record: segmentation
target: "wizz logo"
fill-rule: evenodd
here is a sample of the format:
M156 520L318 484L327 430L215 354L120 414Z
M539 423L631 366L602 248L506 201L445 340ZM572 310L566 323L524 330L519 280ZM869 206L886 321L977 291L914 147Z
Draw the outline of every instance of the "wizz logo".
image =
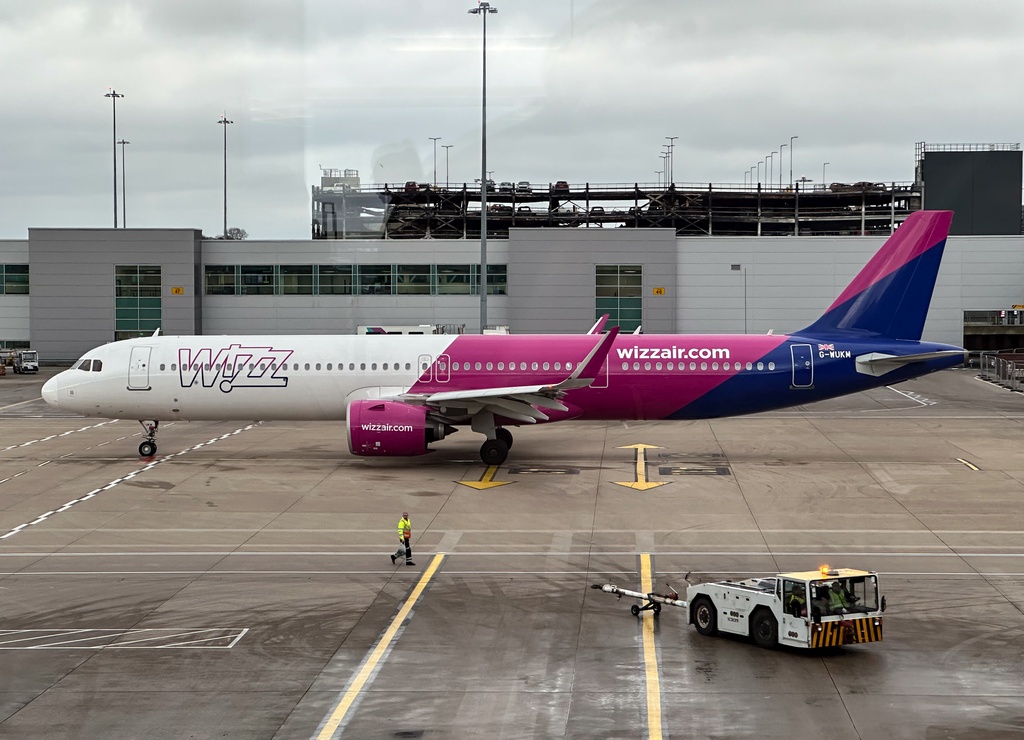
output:
M272 347L248 347L233 343L230 347L218 349L215 356L213 348L179 348L178 354L180 383L183 388L195 386L197 382L207 389L216 386L226 394L235 388L249 387L254 388L288 387L287 362L294 351L289 349L276 349Z

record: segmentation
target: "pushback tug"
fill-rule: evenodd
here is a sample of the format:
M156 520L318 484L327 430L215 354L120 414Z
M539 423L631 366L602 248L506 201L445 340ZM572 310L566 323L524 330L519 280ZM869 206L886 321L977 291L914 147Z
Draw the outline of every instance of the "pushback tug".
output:
M687 608L688 620L701 635L712 636L720 632L751 637L758 646L770 649L782 645L798 648L821 648L880 641L882 637L882 613L886 608L885 597L879 593L877 572L845 568L832 568L824 564L819 570L783 573L770 577L754 577L738 581L726 580L688 585L685 601L674 590L667 593L645 593L624 589L611 584L595 584L591 587L609 593L641 599L642 605L633 604L630 611L636 616L647 609L658 615L663 605Z

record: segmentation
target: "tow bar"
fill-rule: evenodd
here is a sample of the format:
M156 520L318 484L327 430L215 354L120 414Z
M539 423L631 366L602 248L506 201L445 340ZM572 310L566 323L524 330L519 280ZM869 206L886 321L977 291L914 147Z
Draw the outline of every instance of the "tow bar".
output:
M591 588L615 595L620 599L624 596L640 599L643 605L633 604L630 609L633 616L639 616L642 611L650 610L656 615L660 614L662 604L685 608L687 607L687 601L679 599L679 594L670 586L671 592L663 594L653 592L646 593L624 589L612 584L593 584Z

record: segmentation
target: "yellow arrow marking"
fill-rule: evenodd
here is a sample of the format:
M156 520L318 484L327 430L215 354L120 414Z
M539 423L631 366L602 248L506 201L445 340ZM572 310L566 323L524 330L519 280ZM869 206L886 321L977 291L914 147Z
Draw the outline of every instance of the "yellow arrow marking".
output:
M499 466L489 466L479 481L457 481L458 484L473 488L477 490L483 490L513 483L510 481L493 481Z
M651 449L660 449L660 447L646 444L625 445L617 449L631 449L635 450L636 475L636 481L632 482L616 482L614 484L638 490L649 490L666 484L666 482L649 482L647 479L647 471L646 450Z

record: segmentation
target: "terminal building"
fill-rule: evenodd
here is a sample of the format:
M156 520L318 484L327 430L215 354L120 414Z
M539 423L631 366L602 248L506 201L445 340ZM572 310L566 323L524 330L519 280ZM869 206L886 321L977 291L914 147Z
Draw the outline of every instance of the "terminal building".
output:
M920 145L913 183L752 186L593 186L586 184L499 184L488 194L487 323L509 327L513 333L585 332L602 313L624 330L651 333L782 333L806 327L826 308L909 212L923 208L956 211L924 338L982 350L1024 346L1024 237L1021 233L1021 153L1019 145ZM328 174L313 192L313 238L306 240L208 240L196 229L81 229L30 227L27 239L0 241L0 347L34 347L44 362L71 362L92 347L114 340L151 334L352 334L362 326L431 325L480 332L480 190L427 188L415 183L364 189L348 171Z

